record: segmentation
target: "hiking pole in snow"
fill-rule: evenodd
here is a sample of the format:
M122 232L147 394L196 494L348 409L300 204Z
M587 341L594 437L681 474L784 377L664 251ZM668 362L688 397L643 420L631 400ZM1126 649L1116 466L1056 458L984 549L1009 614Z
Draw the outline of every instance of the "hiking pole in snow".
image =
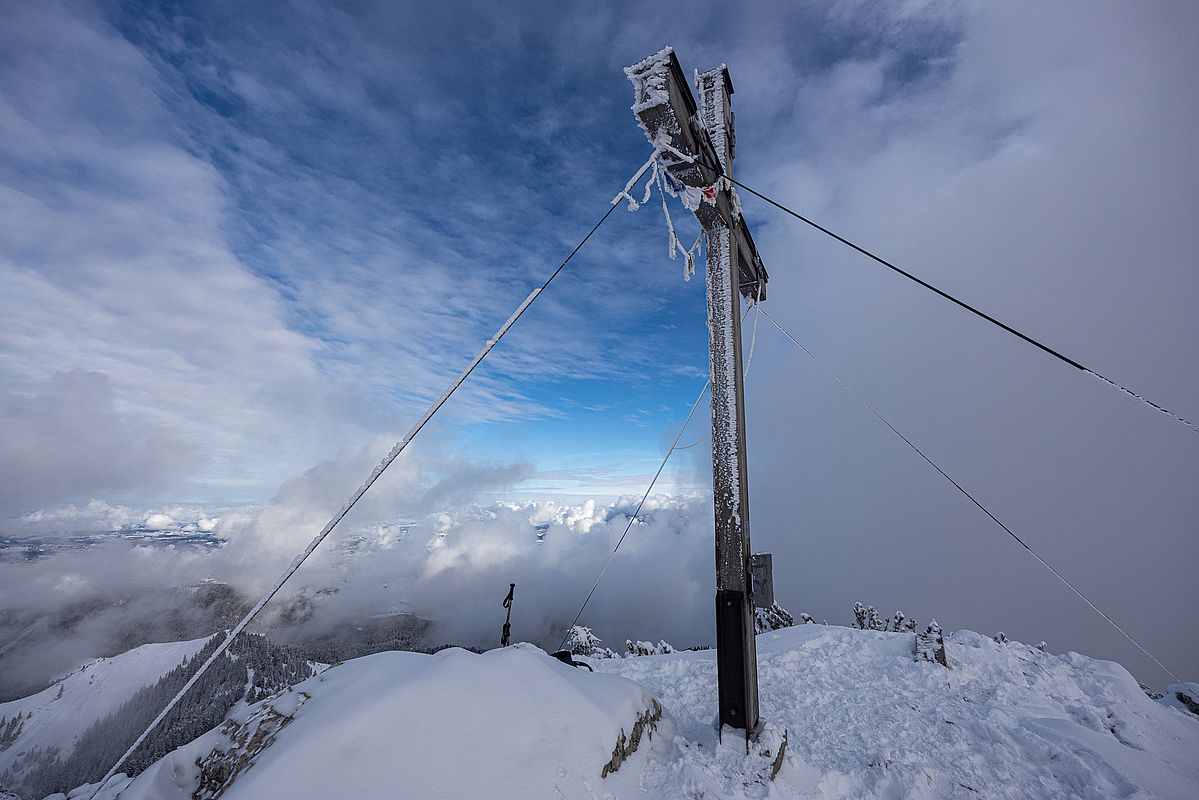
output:
M506 647L510 645L511 615L511 610L514 594L515 584L511 582L509 591L503 602L503 606L507 611L506 621L503 626L501 641L501 646Z

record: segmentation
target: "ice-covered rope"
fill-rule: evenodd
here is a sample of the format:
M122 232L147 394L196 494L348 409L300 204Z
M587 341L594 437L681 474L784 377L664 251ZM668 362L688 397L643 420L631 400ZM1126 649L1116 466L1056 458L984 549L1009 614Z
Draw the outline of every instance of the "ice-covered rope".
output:
M600 572L571 624L567 627L566 632L557 650L563 649L573 629L578 622L624 540L631 529L648 497L674 451L710 384L710 380L705 383L696 398L680 428L639 503L630 517L627 525Z
M685 248L677 235L666 199L667 195L680 196L678 191L670 186L670 182L675 180L670 175L661 159L662 155L668 153L683 160L692 161L671 146L667 139L661 139L657 143L651 156L626 185L613 199L613 204L623 200L627 201L627 209L631 212L636 212L649 201L653 188L657 187L668 235L668 254L671 260L677 260L678 255L682 254L684 258L684 280L689 282L694 275L695 267L695 258L705 233L701 230L691 248ZM631 193L634 187L646 171L650 171L650 176L645 185L643 195L639 201ZM698 188L690 191L699 192ZM683 205L687 204L686 197Z
M654 173L666 225L668 232L668 254L672 261L676 259L678 251L682 250L682 246L678 239L668 207L666 200L666 193L660 168L658 162L655 162Z
M768 312L762 311L763 315L785 336L809 357L848 393L889 428L913 450L1036 559L1042 565L1146 656L1150 659L1176 682L1180 679L1112 618L1069 581L1065 576L1049 563L960 484L955 480L857 393L845 383L813 353L786 330Z
M1088 374L1105 384L1120 391L1162 413L1189 428L1199 434L1199 426L1174 413L1130 389L1104 376L1089 369L1084 368Z
M690 421L699 403L710 384L710 379L701 391L658 469L625 529L596 580L574 620L568 628L566 635L559 646L561 650L565 643L603 577L625 537L639 514L640 510L673 452L694 447L702 443L703 439L679 447L678 442ZM756 339L757 322L761 312L760 302L754 302L758 313L754 319L752 336L744 373L747 378Z
M122 765L158 726L207 670L223 653L354 506L449 398L453 394L536 299L560 273L615 210L620 200L653 162L652 157L634 176L622 192L611 201L608 209L541 286L531 292L489 340L469 364L434 402L414 426L388 453L351 497L326 524L302 552L298 554L272 586L243 618L227 634L223 641L103 777L88 799L91 800L117 772Z
M999 328L1019 338L1066 364L1092 376L1183 425L1193 432L1199 434L1198 425L1152 401L1142 395L1088 367L924 280L773 199L754 189L726 175L722 171L708 167L711 172L754 195L769 204L926 289Z
M751 339L746 361L743 372L743 377L747 378L753 356L759 319L762 313L761 301L754 301L753 305L755 312L752 328Z
M656 169L656 162L660 155L659 151L655 149L645 163L636 171L631 179L626 184L624 188L613 197L611 203L614 208L622 199L627 200L629 212L636 212L642 204L649 200L649 185L642 201L637 201L630 193L633 188L643 175L652 167Z

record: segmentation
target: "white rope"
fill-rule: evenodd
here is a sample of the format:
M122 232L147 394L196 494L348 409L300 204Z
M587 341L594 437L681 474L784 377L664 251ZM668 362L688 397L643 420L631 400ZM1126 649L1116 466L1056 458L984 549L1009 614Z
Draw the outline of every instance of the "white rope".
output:
M590 600L598 587L621 545L637 519L643 506L679 442L710 384L708 379L696 398L671 445L628 522L626 527L601 570L583 603L571 624L567 629L558 649L562 649Z
M638 210L643 203L649 200L648 190L643 201L639 202L629 193L646 171L655 165L660 153L656 148L649 158L626 184L624 188L613 197L611 204L616 205L623 198L628 201L628 211L633 212Z
M329 534L334 529L440 408L505 334L541 292L542 286L531 292L470 363L434 402L406 435L396 443L349 499L334 515L304 549L293 560L272 586L226 636L224 640L154 719L121 757L108 771L96 791L109 780L215 661L227 650L229 646Z
M744 378L747 378L753 355L756 342L756 335L759 321L762 311L760 302L754 301L753 305L755 310L755 314L752 327L751 340L746 362L743 373Z
M539 295L559 273L610 215L622 197L627 197L631 205L636 202L627 194L658 156L656 150L654 155L637 171L622 191L614 197L607 212L543 284L531 292L489 340L469 364L433 403L415 425L388 453L351 497L326 524L302 552L297 555L272 586L226 636L223 641L103 777L89 797L92 800L132 754L157 727L206 671L223 653L355 505L360 499L509 330Z
M629 522L601 571L574 620L568 628L567 632L559 646L561 650L570 635L607 570L649 495L667 463L675 451L688 449L703 443L703 438L687 445L679 446L679 442L703 396L710 386L710 378L697 397L671 445ZM754 301L755 311L748 357L744 368L743 377L747 377L755 346L758 320L762 313L760 301Z
M1182 424L1194 432L1199 434L1199 426L1157 404L1145 397L1089 369L1084 369L1087 373L1102 382L1126 394L1160 412Z
M657 182L661 204L668 232L668 254L671 260L676 260L679 252L684 252L676 233L666 200L666 194L659 164L656 161L654 169L654 176ZM690 278L689 270L693 264L691 260L686 260L684 271L684 277L686 281Z

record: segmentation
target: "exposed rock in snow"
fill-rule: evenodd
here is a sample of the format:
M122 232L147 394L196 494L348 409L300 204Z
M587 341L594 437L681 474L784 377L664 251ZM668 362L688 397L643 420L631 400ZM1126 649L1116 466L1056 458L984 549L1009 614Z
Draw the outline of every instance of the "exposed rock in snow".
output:
M662 718L663 710L657 700L651 700L651 707L640 713L633 725L629 737L626 739L623 727L620 732L610 760L601 770L601 777L605 777L617 771L627 758L637 751L643 736L648 739L652 739L653 734Z
M312 696L302 691L289 691L279 700L260 704L240 724L232 719L226 720L219 730L230 743L225 749L217 746L206 757L197 760L199 786L193 794L193 800L215 800L230 786L238 776L250 768L261 754L274 743L277 736L295 717L296 710Z
M920 661L939 664L944 667L948 667L949 663L942 629L934 619L928 625L925 631L916 634L915 641L915 658ZM996 644L1003 644L996 639Z
M1182 708L1199 717L1199 683L1177 683L1169 685L1163 699L1166 704Z

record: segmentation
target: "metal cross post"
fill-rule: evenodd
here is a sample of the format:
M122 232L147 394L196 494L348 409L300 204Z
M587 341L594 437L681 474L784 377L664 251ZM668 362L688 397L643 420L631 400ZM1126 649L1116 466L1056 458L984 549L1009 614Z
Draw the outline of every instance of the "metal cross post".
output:
M715 525L716 584L716 626L719 722L752 733L759 719L756 652L752 592L749 570L750 541L739 293L754 301L764 299L767 276L727 178L732 176L735 141L730 101L733 88L725 65L696 76L701 102L697 105L672 49L668 48L625 70L635 89L634 111L661 156L662 164L677 181L702 193L694 213L707 234L707 290L712 423L713 490Z

